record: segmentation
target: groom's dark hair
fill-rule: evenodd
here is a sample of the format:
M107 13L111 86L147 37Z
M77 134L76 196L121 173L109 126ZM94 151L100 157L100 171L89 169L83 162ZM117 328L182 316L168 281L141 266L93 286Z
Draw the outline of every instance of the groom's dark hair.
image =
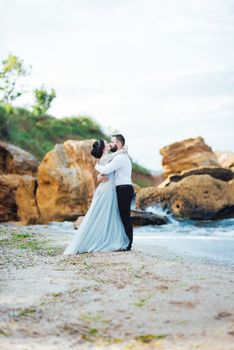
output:
M123 135L121 134L116 134L111 136L114 137L119 141L120 141L123 147L125 144L125 139Z

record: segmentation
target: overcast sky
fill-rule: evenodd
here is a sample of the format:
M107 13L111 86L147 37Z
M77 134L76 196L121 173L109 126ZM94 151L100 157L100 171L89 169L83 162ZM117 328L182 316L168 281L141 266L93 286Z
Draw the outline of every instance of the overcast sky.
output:
M34 66L28 82L32 88L44 85L49 88L54 87L58 95L49 113L58 117L83 114L91 116L107 129L117 130L125 135L130 153L134 159L153 170L160 169L161 163L160 148L173 142L190 137L202 136L214 150L234 150L234 0L64 0L0 0L0 59L5 58L10 51ZM30 104L30 94L20 102Z

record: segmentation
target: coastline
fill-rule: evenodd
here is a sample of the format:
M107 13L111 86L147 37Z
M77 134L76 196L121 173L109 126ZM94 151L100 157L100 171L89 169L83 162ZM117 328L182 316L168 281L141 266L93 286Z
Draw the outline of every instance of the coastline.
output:
M199 261L199 259L175 254L164 247L154 247L154 254L138 242L131 252L91 253L74 256L63 256L62 252L72 235L51 232L49 225L41 225L41 230L34 230L32 226L0 225L2 243L1 268L1 349L36 349L120 349L196 349L229 350L233 349L234 333L234 280L233 269L222 265ZM25 238L21 240L20 233L25 234Z
M218 251L214 257L205 250L211 247L210 243L217 243L217 247L220 240L222 245L226 245L230 244L229 249L230 251L233 246L233 239L220 239L215 242L212 242L208 239L203 250L204 251L198 251L196 245L192 245L194 240L188 239L182 239L180 243L173 246L173 242L175 241L175 237L173 237L172 241L168 243L169 239L165 239L165 243L163 245L161 240L157 236L152 245L146 244L142 238L139 242L135 242L135 246L138 250L147 255L160 257L164 259L165 255L167 259L172 259L179 257L183 259L188 261L188 263L195 264L210 265L219 266L234 272L234 268L233 255L227 259L223 259L224 252L218 259ZM184 242L187 243L187 249L180 249ZM201 243L199 240L199 246ZM194 248L194 251L191 250Z

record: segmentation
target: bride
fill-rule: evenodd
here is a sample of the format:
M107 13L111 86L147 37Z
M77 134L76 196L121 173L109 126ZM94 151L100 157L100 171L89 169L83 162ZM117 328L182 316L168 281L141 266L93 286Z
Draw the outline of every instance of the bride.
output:
M95 190L91 204L76 233L70 245L65 249L64 254L65 255L75 254L89 252L103 252L120 250L128 248L129 241L120 217L118 206L115 184L114 172L107 175L109 181L101 182ZM117 155L128 151L126 146L112 154L107 154L110 150L110 145L104 140L100 140L93 143L91 154L96 158L98 158L101 165L105 165Z

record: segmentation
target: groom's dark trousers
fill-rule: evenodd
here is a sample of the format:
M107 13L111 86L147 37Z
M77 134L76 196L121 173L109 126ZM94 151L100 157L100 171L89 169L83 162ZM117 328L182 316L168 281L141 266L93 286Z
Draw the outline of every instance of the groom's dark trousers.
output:
M132 245L133 239L133 229L131 215L130 216L131 208L131 202L133 198L134 194L134 189L132 185L118 185L120 186L116 186L117 197L118 201L118 205L121 219L126 233L128 237L130 242L128 247L130 250Z

